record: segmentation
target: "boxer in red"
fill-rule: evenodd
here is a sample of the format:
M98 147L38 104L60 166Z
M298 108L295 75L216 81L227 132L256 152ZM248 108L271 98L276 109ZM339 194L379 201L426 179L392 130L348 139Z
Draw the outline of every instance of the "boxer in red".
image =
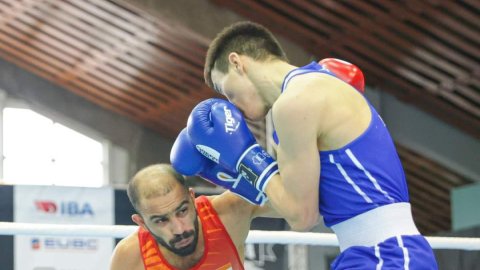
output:
M120 241L115 249L111 262L111 270L139 270L198 269L231 269L236 270L243 269L244 244L250 228L250 222L255 216L268 214L268 209L248 202L228 191L216 196L200 196L195 198L193 190L188 188L183 177L168 164L157 164L145 168L138 172L129 183L128 190L128 196L137 213L132 216L133 221L139 225L138 231Z

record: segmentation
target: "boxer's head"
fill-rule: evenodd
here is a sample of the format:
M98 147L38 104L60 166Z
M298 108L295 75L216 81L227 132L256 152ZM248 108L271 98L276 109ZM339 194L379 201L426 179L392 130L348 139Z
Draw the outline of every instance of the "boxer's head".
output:
M269 109L264 95L261 91L260 87L255 85L255 76L262 76L258 72L258 65L255 63L273 61L288 61L285 54L279 43L269 30L258 24L250 22L241 22L231 25L220 32L210 45L207 53L204 70L205 81L208 86L226 97L242 111L247 119L258 120L264 117Z
M128 195L131 202L137 213L132 216L132 220L137 224L150 232L159 244L173 253L180 256L186 256L191 254L195 251L198 239L199 228L198 219L195 207L193 190L188 188L183 177L175 171L170 165L164 164L152 165L141 170L133 177L128 186Z

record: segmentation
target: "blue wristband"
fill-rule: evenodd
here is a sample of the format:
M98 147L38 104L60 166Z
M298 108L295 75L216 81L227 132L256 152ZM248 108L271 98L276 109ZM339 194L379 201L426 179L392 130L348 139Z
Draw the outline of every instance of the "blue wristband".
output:
M268 182L272 176L278 173L278 165L276 161L258 144L254 144L244 151L238 162L236 167L239 174L243 176L247 180L257 189L263 192Z

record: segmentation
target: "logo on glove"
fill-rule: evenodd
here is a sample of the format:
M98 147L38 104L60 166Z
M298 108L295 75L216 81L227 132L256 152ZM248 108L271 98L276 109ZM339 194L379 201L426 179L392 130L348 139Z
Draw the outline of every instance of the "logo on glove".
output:
M260 152L259 152L255 154L252 158L253 163L257 165L258 165L262 164L267 157L268 156L270 156L264 151Z
M240 175L248 181L255 187L258 179L258 175L254 173L252 169L247 167L243 164L240 164L239 168L238 168Z
M220 153L214 149L210 147L203 145L196 145L196 149L203 155L207 158L213 161L218 164L219 162Z
M218 172L216 176L217 176L217 180L218 179L225 182L231 182L233 183L232 188L237 188L238 185L241 179L241 175L239 175L235 178L232 176L224 172Z
M232 114L231 110L226 107L228 106L224 106L225 118L225 131L230 134L231 134L237 130L238 128L240 123L235 120L232 116Z

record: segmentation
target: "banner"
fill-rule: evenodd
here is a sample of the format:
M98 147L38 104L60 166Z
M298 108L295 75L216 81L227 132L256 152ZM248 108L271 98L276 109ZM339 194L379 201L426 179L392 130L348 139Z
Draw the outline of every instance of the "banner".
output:
M14 222L58 224L80 224L103 225L113 225L114 219L113 190L109 188L90 188L43 186L14 186ZM47 236L15 236L14 245L14 260L15 270L96 270L109 269L110 258L114 247L114 239L110 238L79 237L73 236L69 237Z

